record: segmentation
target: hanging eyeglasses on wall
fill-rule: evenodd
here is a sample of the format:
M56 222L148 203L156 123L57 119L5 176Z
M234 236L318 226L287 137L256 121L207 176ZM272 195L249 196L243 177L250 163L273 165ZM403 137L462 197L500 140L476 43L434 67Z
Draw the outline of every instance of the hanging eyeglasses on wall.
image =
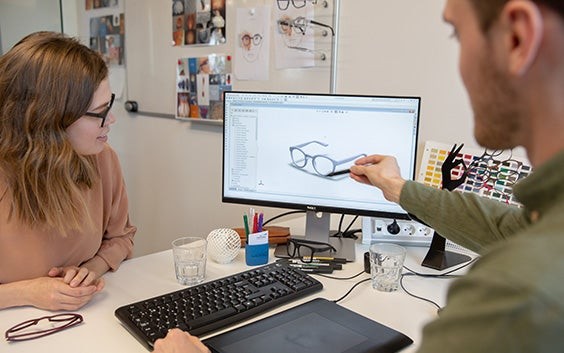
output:
M336 34L331 22L333 15L329 3L325 0L273 0L276 4L273 8L275 21L271 27L274 35L276 63L276 69L297 68L302 68L327 65L323 61L327 62L331 56L332 48Z
M295 8L301 8L305 7L308 2L314 5L317 4L317 0L276 0L277 5L280 10L283 11L287 10L290 6L290 4Z
M319 27L327 28L331 31L331 35L334 36L334 31L331 26L314 20L308 19L302 16L300 16L293 19L281 19L277 21L279 33L286 34L294 29L298 33L305 35L308 28L311 27L315 28L316 26ZM322 35L327 37L328 33L327 30L323 30Z

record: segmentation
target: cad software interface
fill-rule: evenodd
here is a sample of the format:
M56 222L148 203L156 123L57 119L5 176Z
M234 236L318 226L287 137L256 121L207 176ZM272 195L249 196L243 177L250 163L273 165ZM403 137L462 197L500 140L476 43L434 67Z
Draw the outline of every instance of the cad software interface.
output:
M347 174L332 174L349 168L361 156L376 154L392 155L396 157L404 178L413 179L415 165L419 107L419 97L382 97L269 93L225 92L223 191L223 197L263 202L318 206L354 210L405 213L400 207L385 200L381 192L377 188L356 182Z

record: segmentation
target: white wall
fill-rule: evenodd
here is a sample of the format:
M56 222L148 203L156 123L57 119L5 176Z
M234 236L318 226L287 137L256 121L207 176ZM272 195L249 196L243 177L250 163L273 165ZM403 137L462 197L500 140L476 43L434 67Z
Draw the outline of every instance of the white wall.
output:
M458 58L458 43L449 37L452 32L451 28L442 21L442 10L444 1L436 0L419 1L415 0L355 0L353 6L352 1L343 1L341 17L343 21L340 40L339 77L338 86L341 93L404 94L422 96L420 141L433 140L449 143L462 142L470 146L475 145L472 133L472 116L467 97L458 74L457 62Z
M0 33L2 37L1 43L0 54L5 53L24 36L35 31L40 30L61 31L61 25L59 7L59 0L0 0Z

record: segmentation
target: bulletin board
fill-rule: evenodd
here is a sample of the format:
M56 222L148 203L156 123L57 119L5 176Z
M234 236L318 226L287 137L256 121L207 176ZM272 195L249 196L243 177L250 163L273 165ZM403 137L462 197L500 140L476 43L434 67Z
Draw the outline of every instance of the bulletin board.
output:
M236 33L237 17L243 10L252 15L265 6L269 6L271 12L276 10L278 0L226 1L224 34L225 42L217 45L178 45L180 41L173 38L173 8L171 0L124 0L124 6L127 38L126 43L126 70L127 100L137 101L139 112L149 115L177 118L178 100L178 67L179 59L205 57L217 55L233 58L240 46L241 41L240 34ZM270 91L284 92L291 91L329 93L330 85L332 36L323 36L321 31L316 30L314 35L318 52L312 54L313 66L305 68L276 69L274 46L270 46L270 63L267 74L268 80L240 79L233 74L232 88L237 90ZM321 23L332 24L333 18L332 1L316 0L306 0L307 7L314 10L312 19ZM270 30L276 30L277 22L274 18ZM182 106L181 111L185 111L186 107ZM322 60L321 51L323 51L324 60ZM267 34L272 37L272 32ZM288 1L291 7L292 1Z

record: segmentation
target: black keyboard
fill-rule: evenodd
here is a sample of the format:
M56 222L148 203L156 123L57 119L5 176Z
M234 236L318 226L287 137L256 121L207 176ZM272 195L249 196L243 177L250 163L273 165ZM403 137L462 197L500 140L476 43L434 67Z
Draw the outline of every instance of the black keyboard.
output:
M203 335L259 314L267 310L323 289L322 284L305 273L281 263L273 263L209 282L120 307L115 311L115 315L136 338L151 350L156 339L166 336L169 329L177 327L196 335Z

